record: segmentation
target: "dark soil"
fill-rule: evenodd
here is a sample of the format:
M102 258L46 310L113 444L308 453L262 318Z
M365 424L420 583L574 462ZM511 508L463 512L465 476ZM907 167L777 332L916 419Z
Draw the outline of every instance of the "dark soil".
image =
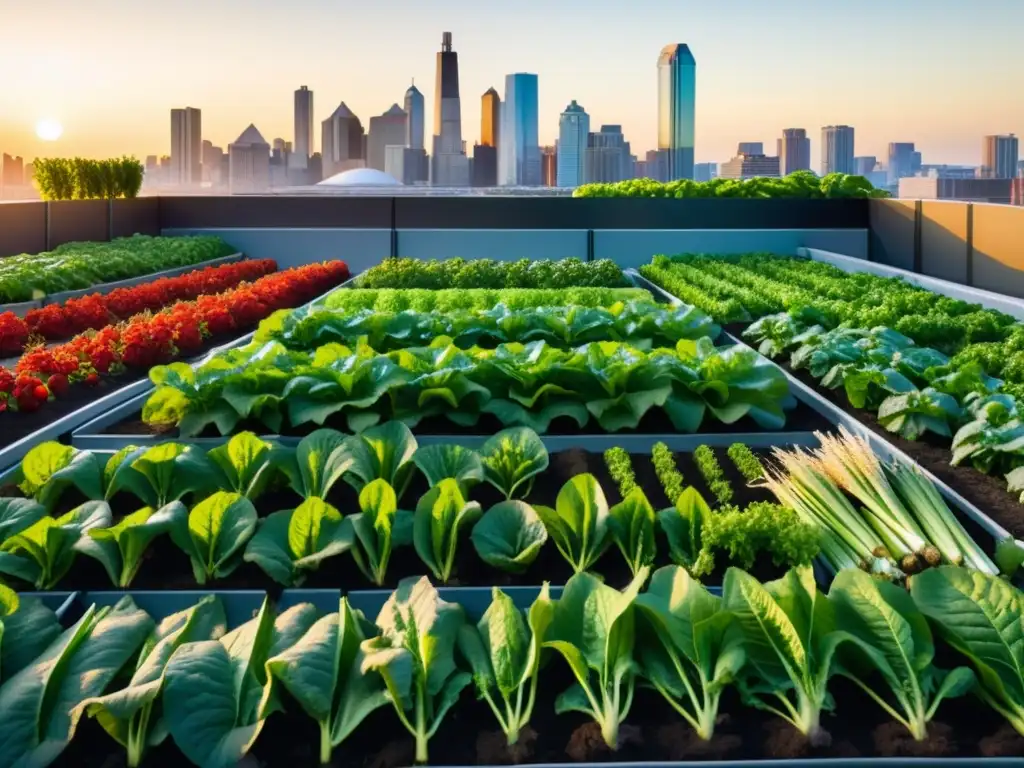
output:
M714 737L705 744L656 692L638 688L630 714L620 727L618 750L612 751L603 743L598 726L581 713L554 715L554 699L573 681L565 662L553 656L544 670L529 733L524 733L525 743L508 750L489 707L475 700L471 687L466 689L429 744L429 758L432 765L464 766L508 764L517 757L524 763L622 762L649 763L661 761L785 759L798 766L802 759L918 755L930 758L1020 755L1021 737L1004 725L996 714L971 697L944 701L938 713L944 722L957 723L955 739L946 724L935 722L924 745L911 747L882 709L851 683L835 678L830 686L840 709L822 716L822 725L832 737L829 745L815 746L777 716L742 705L734 690L725 692ZM414 763L413 739L398 721L390 705L373 712L344 743L335 748L330 765L348 768L403 768ZM244 765L260 768L313 768L317 765L319 736L315 723L283 692L285 713L270 716ZM70 768L124 768L124 751L91 719L84 716L74 739L54 765ZM179 768L187 762L169 737L164 744L145 755L144 764L153 768Z
M475 427L462 427L441 416L424 419L414 428L418 435L467 436L492 435L505 427L491 414L483 414ZM102 434L130 435L162 435L172 439L179 436L178 428L160 429L141 421L141 409L123 420L104 429ZM813 409L801 402L789 413L783 431L790 432L830 429L831 424ZM746 417L733 424L724 424L709 414L699 428L701 434L720 434L757 433L765 431L751 419ZM636 429L620 430L614 434L631 435L675 434L676 430L659 410L653 409L641 421ZM593 419L583 429L578 428L575 421L564 417L553 419L546 434L555 436L570 435L590 436L609 434ZM264 424L256 419L238 423L233 433L248 430L260 435L267 436L272 434ZM302 437L321 427L307 424L299 427L285 426L277 434L290 437ZM347 417L343 412L328 418L323 426L348 433ZM221 436L216 428L211 425L194 437L215 438Z
M1016 496L1007 492L1005 480L996 475L988 475L968 466L954 466L949 463L952 457L949 439L928 432L918 441L907 440L887 430L879 424L876 413L851 406L842 390L829 390L820 386L807 371L794 371L785 365L788 372L854 417L864 425L904 452L912 459L951 487L1017 538L1024 538L1024 507Z
M467 535L460 543L450 586L535 586L545 581L561 586L572 576L572 569L550 540L530 567L522 574L510 574L492 567L480 559ZM621 497L601 454L575 449L551 454L549 468L538 477L526 501L554 507L561 487L577 474L593 473L604 491L609 505L620 503ZM187 556L171 542L169 535L156 538L147 549L131 589L189 590L198 588ZM362 589L374 588L348 555L343 554L325 561L319 570L311 572L302 586L307 588ZM71 590L110 590L109 577L97 561L81 555L57 589ZM220 589L258 589L277 595L282 588L253 563L243 563L230 576L205 586ZM723 448L715 448L715 454L734 491L733 504L742 507L756 501L773 500L769 491L762 487L748 487ZM671 506L655 474L649 453L631 455L636 480L656 510ZM428 572L412 546L394 549L384 587L392 588L404 577L421 575ZM614 544L601 557L594 568L612 585L623 588L631 580L630 569ZM279 510L296 508L302 499L287 487L277 487L255 501L261 517ZM690 453L676 453L676 463L686 482L695 486L714 507L715 503ZM352 487L340 480L332 489L327 500L345 515L359 511L358 496ZM414 509L417 500L428 490L425 479L417 472L399 503L402 509ZM479 502L485 511L503 499L501 493L485 482L472 489L469 498ZM760 579L775 579L785 571L766 558L757 560L750 571ZM141 506L131 495L120 494L110 501L116 520ZM67 489L53 513L60 514L86 501L74 488ZM703 580L710 585L720 584L730 560L725 553L717 553L715 571ZM660 540L656 567L670 564L667 541ZM0 489L0 495L22 495L14 485ZM764 460L768 459L764 452L756 452Z

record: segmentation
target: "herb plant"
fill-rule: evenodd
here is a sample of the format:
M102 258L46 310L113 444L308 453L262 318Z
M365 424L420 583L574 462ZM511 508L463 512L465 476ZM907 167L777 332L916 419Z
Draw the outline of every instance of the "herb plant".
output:
M753 568L759 554L770 555L774 565L788 567L808 565L820 552L820 532L816 525L802 522L794 511L783 506L766 502L756 502L741 510L735 507L724 507L705 517L702 535L703 573L715 569L715 551L726 552L730 564L745 569Z
M734 443L728 449L727 454L738 470L749 483L754 483L762 479L764 475L764 469L758 457L752 452L748 446L743 443Z
M677 500L684 490L684 480L676 465L674 456L666 444L658 441L652 448L652 460L656 474L667 498L671 501Z
M732 487L725 477L722 469L712 449L705 445L701 445L694 450L693 457L708 487L721 505L728 505L733 495Z
M621 498L625 499L637 486L630 456L625 450L619 447L614 447L604 451L604 459L610 475L615 482L619 490Z

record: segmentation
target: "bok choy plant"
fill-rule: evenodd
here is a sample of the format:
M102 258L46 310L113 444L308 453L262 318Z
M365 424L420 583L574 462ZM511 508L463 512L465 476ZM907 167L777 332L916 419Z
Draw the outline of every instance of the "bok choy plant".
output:
M200 448L174 443L165 443L147 448L139 448L125 456L111 476L106 495L109 499L119 492L126 491L133 494L147 506L159 509L190 494L196 499L201 499L212 490L220 488L221 472L217 465Z
M254 501L263 493L276 474L272 458L273 444L260 438L251 432L243 432L233 436L225 445L215 447L208 451L207 456L222 472L224 481L219 488L238 493Z
M141 567L146 549L154 538L167 533L187 520L187 510L181 502L175 500L157 511L148 506L126 516L118 524L105 528L91 528L75 544L75 550L96 560L101 564L114 585L121 588L128 588Z
M61 628L54 612L45 606L39 598L20 594L0 583L0 683L11 677L30 663L60 635Z
M609 510L606 498L596 478L590 474L580 474L569 480L558 493L555 509L537 504L534 508L562 556L571 564L576 574L585 571L604 553L610 543Z
M484 479L504 494L506 499L517 497L524 498L529 495L535 476L547 468L549 460L547 451L537 433L526 427L516 427L503 430L487 440L479 452L483 463Z
M387 688L389 700L402 724L416 741L415 758L417 763L426 763L428 759L428 743L464 688L472 682L472 676L456 668L454 653L458 636L465 621L463 611L458 605L444 601L426 577L404 579L382 608L376 620L381 635L366 640L361 645L364 655L362 673L379 672Z
M639 592L648 575L648 568L642 568L624 592L619 592L588 573L577 573L569 581L556 603L546 646L559 652L569 665L576 679L576 683L558 697L555 704L556 713L579 711L593 718L599 725L606 744L613 749L617 748L619 727L628 715L633 699L637 674L634 647L636 629L634 607Z
M396 493L385 480L376 480L363 487L359 495L360 512L344 517L344 523L352 529L352 542L351 551L357 566L374 585L381 586L384 582L391 554L394 547L411 543L414 514L397 509Z
M242 562L245 545L255 532L257 525L257 513L251 501L237 493L219 492L209 497L191 510L187 517L171 529L171 539L190 559L196 581L201 585L212 579L221 578L231 574Z
M492 602L477 625L463 624L458 637L458 648L470 665L479 697L487 702L507 737L508 745L514 745L529 722L535 704L542 647L553 617L554 605L550 598L549 585L545 582L539 594L524 616L510 597L495 586L492 591Z
M511 573L523 573L535 561L548 537L548 533L541 518L533 507L520 500L506 500L494 505L481 517L472 530L471 540L480 558L489 565Z
M385 480L395 490L396 496L401 500L414 469L413 457L417 449L417 442L408 426L400 422L392 421L368 429L347 439L349 451L352 457L352 464L345 476L346 480L357 492L373 481L379 479Z
M449 477L426 493L417 504L414 521L413 542L418 555L438 580L446 584L453 571L460 536L465 529L481 517L480 503L466 500L457 481Z

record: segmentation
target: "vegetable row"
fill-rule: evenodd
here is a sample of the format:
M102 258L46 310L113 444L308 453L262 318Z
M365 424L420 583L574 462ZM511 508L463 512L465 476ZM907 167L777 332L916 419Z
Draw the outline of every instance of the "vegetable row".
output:
M329 309L318 306L276 313L262 322L254 339L259 342L277 341L290 349L311 349L326 343L353 345L362 340L376 350L383 352L428 345L438 337L449 337L456 346L464 349L472 346L491 347L504 343L541 341L560 348L570 348L597 341L617 341L645 351L657 346L673 346L682 339L717 338L720 330L703 312L684 305L672 306L645 301L631 301L606 307L542 306L525 309L511 309L502 304L486 309L463 309L444 312L407 310L394 312L366 309L357 310Z
M360 274L356 282L358 289L538 289L553 289L586 287L605 288L629 287L630 283L623 275L620 267L609 259L585 262L579 259L495 261L488 259L465 260L460 258L441 260L424 260L408 258L389 258Z
M28 301L50 294L80 289L207 261L233 254L235 250L220 238L207 236L183 237L154 237L135 235L107 242L77 242L64 244L49 252L11 256L0 261L0 303Z
M526 289L513 288L503 289L377 289L349 288L338 290L325 299L324 305L329 309L350 311L371 310L386 312L401 312L406 310L448 312L458 310L486 310L501 304L512 310L530 309L543 306L607 307L622 302L654 300L649 292L638 288L584 288L557 289L548 288Z
M307 302L348 278L348 269L343 261L309 265L267 275L251 283L243 283L222 293L201 295L193 301L179 302L155 314L139 313L125 322L80 334L68 342L50 347L32 347L21 356L13 372L0 366L0 411L35 412L49 401L65 396L73 385L97 386L106 375L115 376L130 370L147 371L154 365L199 352L211 338L221 338L246 330L274 311Z
M145 311L156 311L177 301L193 299L201 295L222 292L244 281L251 281L275 271L277 267L273 259L249 260L207 268L130 287L118 288L106 294L92 294L79 298L72 298L61 304L49 304L41 308L29 310L23 319L11 311L0 313L0 354L19 354L30 339L60 340L88 330L97 330Z
M563 351L541 341L462 350L444 336L429 345L381 354L362 342L354 347L329 342L309 352L289 350L274 342L224 351L195 368L182 363L153 368L149 375L156 388L143 409L143 420L159 427L177 426L182 436L197 435L211 427L223 435L231 434L240 423L257 421L275 433L287 424L295 428L343 419L355 433L381 421L397 420L413 426L430 417L443 417L460 426L472 427L487 413L504 425L522 425L545 433L555 418L569 419L580 429L593 419L605 432L636 428L647 413L658 408L679 432L696 432L708 415L727 425L749 416L762 429L780 429L785 423L785 410L796 405L782 371L742 344L717 349L708 338L680 341L674 349L641 350L617 342L596 342Z
M144 765L147 753L170 737L185 758L201 768L229 768L247 755L269 718L286 711L313 719L319 728L319 759L324 764L377 709L393 712L395 728L414 738L416 763L428 763L430 741L453 709L472 694L489 708L512 746L531 722L549 721L551 714L537 707L543 665L555 664L571 671L573 683L554 700L554 715L580 711L593 720L610 748L618 747L623 724L628 723L637 686L653 687L703 741L713 737L723 692L736 687L744 703L783 718L817 746L829 743L827 714L838 706L831 693L833 679L848 678L920 742L946 699L972 695L1024 734L1024 645L1017 641L1024 600L1016 588L997 578L949 566L919 574L907 590L855 569L840 572L827 594L819 590L809 569L797 567L776 581L761 583L739 568L727 572L721 598L710 593L676 565L655 571L646 590L647 568L620 592L587 573L575 575L557 597L544 585L529 605L520 605L496 587L485 613L473 624L462 605L445 600L426 577L404 580L370 621L358 607L359 595L342 597L338 611L322 616L312 604L301 603L276 614L266 600L254 619L229 629L223 604L213 595L176 614L152 617L126 596L112 606L91 608L66 631L34 601L0 591L0 621L24 628L31 612L35 632L5 632L3 676L0 691L5 730L0 745L0 766L48 765L60 756L85 718L94 718L125 751L128 766ZM951 650L952 669L937 667L934 656L940 643Z
M874 187L865 177L840 173L830 173L820 178L811 171L797 171L780 178L760 177L739 180L718 178L703 182L682 179L664 183L645 178L612 183L595 183L582 185L573 192L574 197L704 198L717 197L764 199L769 198L803 198L808 199L889 197L889 192Z

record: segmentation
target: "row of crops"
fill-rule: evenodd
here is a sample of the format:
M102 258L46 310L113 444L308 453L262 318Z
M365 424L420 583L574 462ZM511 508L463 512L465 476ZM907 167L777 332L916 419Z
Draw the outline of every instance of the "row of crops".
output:
M894 311L893 324L940 305L962 319L982 311L915 299L902 282L840 293L841 276L812 264L805 273L837 284L810 288L798 262L768 256L724 261L656 258L642 274L682 301L671 301L608 261L389 260L318 299L345 271L325 264L322 278L263 315L250 341L221 348L197 362L147 361L151 390L104 419L91 451L40 439L0 486L0 663L0 765L197 765L354 763L379 766L863 757L1002 757L1024 755L1024 645L1017 643L1024 602L1014 583L1024 555L1014 538L951 505L919 465L881 460L863 437L835 427L798 398L780 355L793 349L763 329L790 317L794 337L845 329L857 313ZM943 347L946 371L931 371L906 327L871 329L894 344L883 380L902 374L916 389L955 390L957 350ZM762 282L785 268L800 276L773 295ZM1012 397L990 371L982 372L992 394ZM758 350L733 340L724 330L754 334ZM864 363L866 397L878 385Z

